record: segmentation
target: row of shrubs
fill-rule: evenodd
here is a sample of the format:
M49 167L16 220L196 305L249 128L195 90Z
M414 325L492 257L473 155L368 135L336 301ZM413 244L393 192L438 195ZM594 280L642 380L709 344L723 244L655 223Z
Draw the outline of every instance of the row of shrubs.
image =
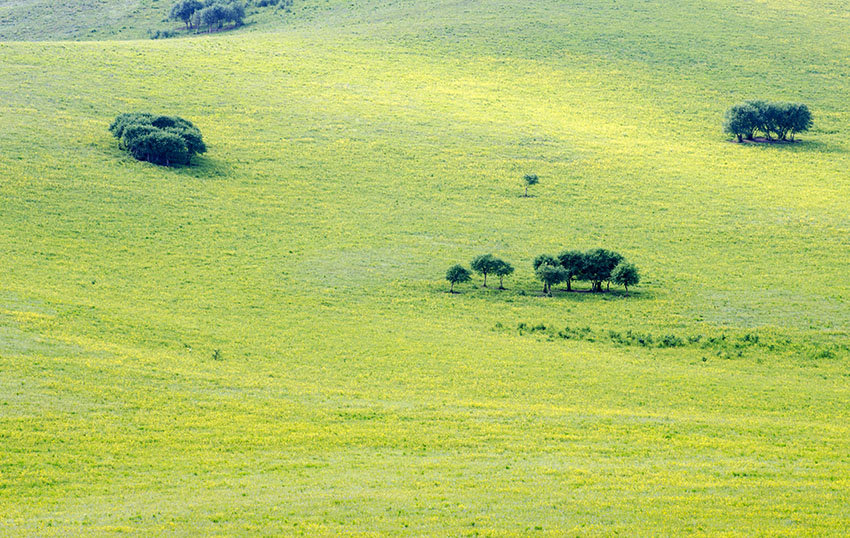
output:
M181 21L185 24L187 29L199 29L205 25L210 32L214 26L222 28L225 23L231 22L236 26L242 25L245 17L245 5L239 0L207 0L203 1L197 0L179 0L171 7L170 18Z
M138 160L150 162L155 164L168 166L189 164L193 155L204 153L207 149L200 132L190 121L175 116L155 115L148 113L126 113L118 115L108 129L119 142L119 147L128 151Z
M608 290L611 282L622 285L628 293L628 287L638 284L640 280L639 272L634 264L627 262L622 254L605 249L597 248L584 252L573 250L567 250L556 256L545 254L537 256L532 263L536 276L544 285L543 292L551 297L554 286L566 282L566 291L572 291L572 281L586 281L590 283L592 292L603 292L603 283ZM475 257L471 263L471 269L483 277L483 287L487 287L487 275L494 275L500 278L499 290L504 289L503 278L513 273L514 269L511 264L490 254ZM454 285L472 280L470 271L460 265L454 265L446 272L446 279L450 284L450 293L454 293Z
M596 342L608 342L620 346L632 346L654 348L687 348L712 352L718 357L723 358L742 357L746 351L764 350L774 353L780 352L798 357L807 357L813 359L829 359L847 356L850 351L850 345L806 339L802 340L793 340L786 335L769 332L761 335L755 332L746 332L735 335L724 332L713 335L694 334L686 335L666 334L656 335L635 331L595 330L590 327L572 327L568 325L561 328L553 324L519 322L515 329L520 336L525 334L543 336L552 341L557 339ZM493 330L500 331L513 331L501 323L496 323ZM708 359L703 355L703 362Z
M811 112L805 104L751 100L731 107L727 110L724 125L724 131L737 137L738 142L745 140L753 140L757 132L761 132L766 140L773 140L774 134L776 140L794 140L795 133L804 132L810 129L813 122Z

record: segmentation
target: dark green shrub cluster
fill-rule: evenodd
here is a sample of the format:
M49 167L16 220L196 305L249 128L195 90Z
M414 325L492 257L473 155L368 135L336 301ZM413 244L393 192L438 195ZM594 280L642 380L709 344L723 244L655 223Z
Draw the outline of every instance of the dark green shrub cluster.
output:
M752 140L759 131L768 140L794 140L795 133L804 132L810 129L812 125L812 115L806 104L779 102L768 102L757 100L752 100L731 107L727 110L724 123L724 131L737 137L737 141Z
M130 152L136 159L166 166L189 164L193 155L204 153L207 149L200 132L190 121L174 116L158 116L148 113L127 113L117 116L108 129L119 141L119 147Z
M628 287L639 283L640 277L637 268L626 260L621 254L605 249L598 248L583 252L572 250L567 250L556 256L545 254L537 256L532 263L537 277L544 285L543 292L552 295L552 287L561 283L566 283L567 291L572 291L572 281L588 281L591 285L591 291L602 292L604 283L608 289L611 282L621 285L628 291Z
M222 28L224 24L230 22L237 26L243 25L245 14L245 6L240 0L207 0L203 1L197 0L179 0L171 7L170 18L181 21L185 24L187 29L199 29L203 26L207 26L207 31L212 31L213 27Z
M782 353L797 357L807 357L813 359L830 359L847 356L850 351L850 345L806 339L793 340L782 334L767 333L763 336L751 331L736 335L723 332L712 335L697 334L685 335L668 334L656 335L635 331L595 330L590 327L575 327L565 326L561 328L553 324L520 322L516 326L517 334L542 336L551 341L564 340L577 340L591 342L609 342L619 346L653 348L680 348L700 350L720 358L742 357L747 353L763 350L773 354ZM493 330L502 331L510 331L507 327L498 322ZM707 360L705 354L701 360Z
M258 7L266 7L277 6L281 9L286 9L292 6L293 0L254 0L254 5Z

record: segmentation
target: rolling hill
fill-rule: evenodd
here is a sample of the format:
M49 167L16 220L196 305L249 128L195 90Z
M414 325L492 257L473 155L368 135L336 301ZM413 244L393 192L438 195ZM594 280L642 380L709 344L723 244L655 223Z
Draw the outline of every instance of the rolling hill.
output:
M466 2L296 2L290 14L261 10L240 31L162 40L141 39L149 28L167 28L164 0L43 3L0 0L0 247L3 263L0 294L0 528L10 535L120 534L397 534L432 535L621 534L841 535L850 520L850 409L850 282L847 278L850 193L847 94L850 89L846 2L768 1ZM541 295L530 265L537 253L598 247L616 248L639 266L644 281L629 293ZM106 128L116 115L134 109L181 115L199 126L211 150L192 167L164 168L135 161L119 149ZM726 107L754 97L805 102L815 113L815 128L793 146L731 144L719 128ZM503 292L468 284L451 296L443 276L448 267L491 251L518 267ZM532 171L542 179L524 199L520 179Z

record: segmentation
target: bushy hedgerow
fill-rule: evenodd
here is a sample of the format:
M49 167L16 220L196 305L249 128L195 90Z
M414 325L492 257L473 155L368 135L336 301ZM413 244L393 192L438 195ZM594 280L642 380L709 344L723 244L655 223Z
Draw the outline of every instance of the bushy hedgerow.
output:
M756 133L760 132L766 140L794 140L795 133L804 132L810 129L812 125L812 115L806 104L779 102L767 102L759 100L752 100L730 107L726 113L724 123L724 131L735 136L740 143L746 140L754 140Z
M205 153L207 149L199 130L190 121L174 116L155 115L148 113L127 113L117 116L108 129L119 142L119 147L128 151L137 159L165 166L184 165L189 164L193 155Z

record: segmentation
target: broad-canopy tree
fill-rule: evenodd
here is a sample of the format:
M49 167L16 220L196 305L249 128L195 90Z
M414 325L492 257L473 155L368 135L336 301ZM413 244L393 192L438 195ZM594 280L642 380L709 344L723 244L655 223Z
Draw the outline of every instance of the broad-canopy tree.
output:
M574 250L568 250L559 254L558 259L566 274L565 282L567 283L567 291L572 291L571 284L572 280L579 278L584 270L584 255L582 252Z
M198 0L178 0L178 2L173 5L170 11L170 19L179 20L183 21L187 29L191 28L192 15L197 11L204 7L202 3Z
M738 141L742 143L743 139L752 140L755 132L759 127L760 123L759 116L759 112L755 107L748 103L736 105L727 110L724 123L724 131L737 137Z
M467 282L471 279L470 272L461 265L454 265L448 269L445 279L450 282L450 293L454 293L453 288L455 284Z
M514 268L511 264L500 259L497 259L492 273L499 277L500 281L499 289L504 291L503 281L503 277L508 276L514 272Z
M606 281L610 282L612 271L623 259L621 254L601 248L596 248L585 253L582 274L582 278L591 282L592 287L592 291L602 292L602 283Z
M484 276L483 287L487 288L487 275L493 272L496 266L497 260L492 254L487 254L483 255L480 255L474 258L471 263L471 269Z
M544 293L550 296L552 295L552 286L564 281L566 277L566 271L559 265L552 265L544 263L537 267L535 273L537 277L544 285Z
M611 277L613 282L624 287L626 292L628 292L628 287L638 284L640 280L639 272L634 264L623 261L616 266L612 272Z

